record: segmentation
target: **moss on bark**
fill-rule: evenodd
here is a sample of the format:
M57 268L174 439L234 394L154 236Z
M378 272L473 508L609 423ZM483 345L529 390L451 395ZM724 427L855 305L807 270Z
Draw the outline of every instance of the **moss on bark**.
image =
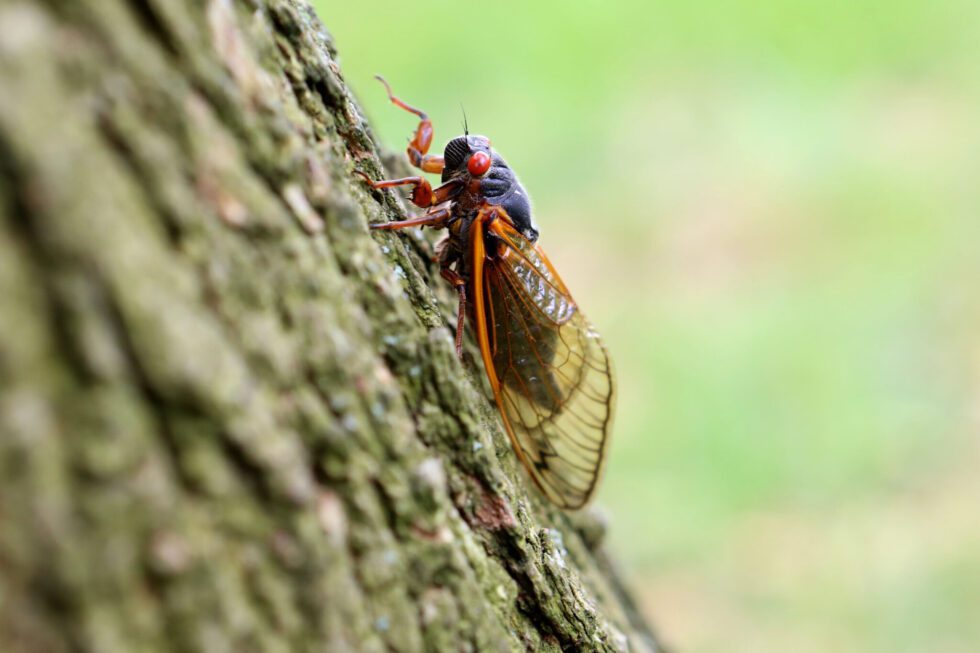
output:
M330 37L308 5L298 0L23 0L0 5L0 507L0 651L369 651L656 650L656 644L610 567L595 516L562 514L535 493L519 468L484 392L482 372L471 350L462 365L454 356L450 333L454 301L430 263L431 244L417 235L368 235L367 223L405 215L393 196L367 192L351 171L382 172L377 147L361 111L344 83Z

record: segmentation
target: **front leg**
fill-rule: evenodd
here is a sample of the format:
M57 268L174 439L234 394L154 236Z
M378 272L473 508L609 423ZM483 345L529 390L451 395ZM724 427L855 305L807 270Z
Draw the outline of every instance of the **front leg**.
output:
M424 227L426 226L438 229L445 227L447 223L452 216L452 210L448 207L443 207L426 213L426 214L405 220L374 224L368 225L371 230L395 230L412 227Z
M387 81L381 75L375 76L385 87L390 101L397 106L419 117L420 121L415 133L406 150L409 159L412 165L426 172L438 174L442 173L445 163L442 155L428 154L428 150L431 145L433 137L433 126L426 113L406 103L395 95Z
M412 186L411 202L422 208L428 208L446 201L460 188L461 183L457 181L450 181L433 190L429 181L420 176L407 177L398 179L374 181L366 174L360 171L354 171L357 175L361 176L372 188L377 189L389 188L401 186Z

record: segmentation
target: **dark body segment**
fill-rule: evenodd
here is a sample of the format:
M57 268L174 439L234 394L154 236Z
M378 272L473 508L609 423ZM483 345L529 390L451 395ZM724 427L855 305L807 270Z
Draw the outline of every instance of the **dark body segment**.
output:
M445 183L462 176L466 172L466 162L475 152L485 152L491 156L491 166L487 173L479 179L479 186L475 195L491 204L501 206L507 213L519 231L527 238L533 242L537 240L538 232L532 218L530 199L516 175L500 154L492 150L487 137L464 135L452 139L447 145L444 152L445 167L442 173L442 181ZM475 205L479 202L471 202Z

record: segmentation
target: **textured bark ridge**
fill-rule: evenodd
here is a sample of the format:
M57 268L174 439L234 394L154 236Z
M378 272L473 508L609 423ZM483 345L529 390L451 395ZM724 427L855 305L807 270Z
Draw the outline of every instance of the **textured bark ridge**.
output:
M602 548L603 526L591 513L567 515L547 505L519 469L486 394L479 359L456 360L450 334L455 300L430 263L431 243L417 235L369 235L367 222L404 218L404 207L390 194L368 192L351 173L355 168L382 175L376 142L341 77L331 37L302 0L5 0L0 8L0 650L10 653L60 651L391 651L656 650L656 642L618 581Z

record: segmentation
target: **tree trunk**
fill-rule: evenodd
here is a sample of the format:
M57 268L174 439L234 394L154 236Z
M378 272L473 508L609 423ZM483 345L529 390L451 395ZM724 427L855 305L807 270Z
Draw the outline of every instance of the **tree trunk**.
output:
M405 217L394 195L367 192L352 170L383 174L371 130L342 79L331 38L303 0L5 0L0 10L0 632L1 651L369 651L656 650L657 644L612 570L601 543L604 527L592 513L566 514L546 504L517 465L486 392L481 363L470 345L463 364L456 359L450 332L456 298L436 275L430 241L416 235L368 235L367 222Z

